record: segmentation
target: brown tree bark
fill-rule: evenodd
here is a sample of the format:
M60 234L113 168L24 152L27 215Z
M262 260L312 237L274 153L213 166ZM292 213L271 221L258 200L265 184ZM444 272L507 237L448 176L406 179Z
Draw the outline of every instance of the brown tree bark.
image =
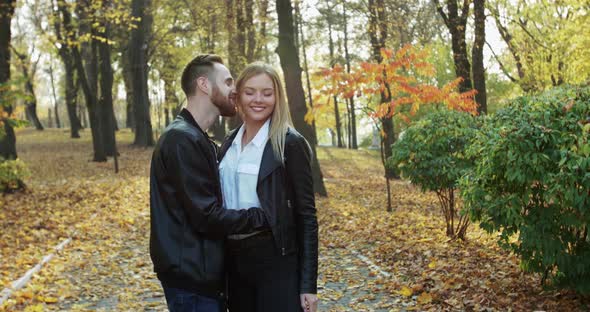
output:
M72 54L78 75L78 81L82 87L86 102L86 106L89 111L90 125L92 136L94 154L93 161L99 162L103 162L107 160L104 148L103 140L101 131L100 118L98 118L97 110L99 109L96 91L96 65L96 46L91 43L90 46L86 45L81 46L86 51L87 65L85 69L80 51L76 46L71 47ZM71 14L65 3L58 0L58 8L62 15L64 28L69 41L76 42L75 33L72 23ZM80 31L88 31L89 27L87 26L88 21L83 19L81 23L81 28L87 27L87 28ZM78 16L84 17L84 12L79 12ZM87 70L89 72L87 77Z
M475 36L472 51L472 71L474 88L478 91L475 97L476 102L478 105L478 114L487 114L487 99L485 73L483 52L485 41L485 0L474 0L474 18Z
M303 30L303 25L301 16L298 4L300 2L296 0L294 10L295 15L293 16L299 21L297 22L300 41L299 49L301 49L301 53L303 57L303 62L304 66L303 70L305 74L306 80L307 94L310 108L314 107L313 101L311 83L308 64L307 59L307 50L304 31ZM317 145L317 129L315 124L315 120L313 120L311 125L313 130L314 139Z
M149 41L149 35L152 25L152 17L148 11L151 5L151 0L132 0L132 16L140 19L136 29L132 29L129 45L129 61L131 66L133 95L133 104L135 127L135 132L134 145L142 147L153 146L155 142L154 141L150 113L150 106L147 83L148 77L147 56Z
M59 117L58 108L58 100L55 88L55 84L54 80L53 69L51 65L50 66L48 72L49 73L51 86L52 94L54 100L55 116L56 126L57 128L61 128L61 122Z
M434 0L438 11L449 31L451 35L452 47L454 64L456 76L463 79L458 89L462 92L471 91L473 86L471 78L471 65L468 58L466 42L466 29L469 12L469 8L470 0L464 0L460 9L457 0L448 0L446 5L447 11L445 11L439 0Z
M134 112L133 108L134 102L133 97L134 93L132 79L132 71L130 63L129 46L129 42L125 42L127 43L122 44L121 55L121 66L122 76L124 84L126 97L126 121L125 126L130 129L135 130L135 123Z
M385 43L388 35L385 14L385 8L383 0L369 0L369 32L373 59L378 63L382 62L381 50L385 48ZM381 148L381 157L385 172L388 202L387 211L392 211L390 184L390 179L396 177L385 165L388 158L392 156L391 146L395 141L394 125L392 118L388 117L380 118L381 128L382 132L380 148ZM386 83L386 91L382 91L380 95L382 104L391 101L391 94L389 91L389 87Z
M349 134L351 139L350 141L349 148L354 149L358 149L357 134L356 117L354 97L348 98L348 108L350 121L349 122ZM342 2L343 12L343 16L344 47L345 56L346 64L346 69L349 74L351 71L351 59L348 48L348 32L347 28L348 22L348 18L346 8L346 2L344 1Z
M268 41L267 36L267 25L269 9L268 10L269 4L269 0L259 0L259 17L258 17L260 24L260 39L257 44L255 56L256 59L261 59L263 55L267 63L271 62L269 58L269 53L267 41Z
M337 147L341 148L343 147L342 124L338 104L338 97L335 95L333 96L334 108L335 124L337 140ZM328 28L329 46L330 62L330 67L334 68L336 61L334 55L334 43L332 35L332 23L331 16L326 15L326 19ZM332 10L329 7L328 10Z
M58 9L54 9L52 12L54 21L54 26L57 41L62 44L58 47L58 53L64 65L65 73L65 95L66 109L68 114L68 118L70 122L70 138L80 138L79 131L81 130L82 126L81 122L77 115L77 96L78 88L75 83L75 64L70 46L66 44L66 40L63 35L62 30L64 27L62 18ZM53 8L57 8L56 3Z
M99 102L100 110L101 128L105 152L107 156L112 156L117 157L116 140L115 136L116 122L114 114L112 90L113 86L113 71L111 63L111 48L108 43L110 32L110 23L102 18L101 31L97 34L105 40L98 43L100 81L100 97ZM103 10L107 10L110 2L109 0L103 0Z
M11 34L10 25L16 3L16 0L0 0L0 23L0 86L10 81L10 46ZM17 159L16 144L16 138L14 130L10 123L3 117L4 130L4 134L0 136L0 157L7 159ZM13 111L13 103L3 103L3 111L11 115ZM0 99L3 95L3 91L0 90Z
M312 168L314 187L314 191L322 196L326 196L327 194L317 156L316 151L316 144L317 144L312 126L305 122L304 117L307 112L307 108L302 84L300 63L297 49L294 43L295 30L293 20L293 8L290 0L276 0L276 10L278 15L279 33L279 42L277 50L284 75L287 96L295 128L307 139L310 144L313 153Z
M241 31L239 29L242 18L240 12L241 4L243 0L225 0L226 10L226 30L229 37L227 64L232 76L236 77L245 65L243 61L243 57L245 44L245 34ZM229 117L229 118L224 117L229 130L236 129L242 122L239 116Z
M18 67L20 67L23 76L25 81L25 89L28 96L25 100L25 111L27 119L35 126L36 130L40 131L44 130L43 126L40 121L37 114L37 100L36 95L34 89L34 74L35 70L31 70L31 67L35 68L35 64L33 64L32 60L28 59L26 54L21 53L12 46L10 47L18 59Z

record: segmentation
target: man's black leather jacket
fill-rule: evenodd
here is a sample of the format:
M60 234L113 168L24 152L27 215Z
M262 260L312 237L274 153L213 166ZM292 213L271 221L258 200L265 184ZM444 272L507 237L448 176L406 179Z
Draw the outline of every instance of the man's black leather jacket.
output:
M258 176L257 193L262 207L270 224L277 250L283 255L298 253L298 260L300 293L317 293L318 255L318 225L317 220L311 168L311 151L307 142L303 136L293 129L289 129L285 141L285 166L274 155L271 143L269 140L264 149ZM237 134L236 129L226 139L221 148L220 159L222 159Z
M187 110L183 110L162 134L153 152L150 176L150 202L151 220L150 253L158 278L168 286L190 290L206 296L217 297L222 294L224 287L224 250L223 239L229 234L249 233L269 227L262 209L256 208L237 210L224 209L219 178L216 147Z

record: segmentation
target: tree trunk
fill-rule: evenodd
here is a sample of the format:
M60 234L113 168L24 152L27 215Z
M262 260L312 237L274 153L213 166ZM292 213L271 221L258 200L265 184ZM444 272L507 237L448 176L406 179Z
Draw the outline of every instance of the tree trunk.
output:
M10 52L11 28L10 30L11 19L14 13L14 8L17 0L0 0L0 23L0 85L4 85L10 81ZM4 125L4 133L0 133L0 157L7 159L17 159L16 144L16 137L13 129L6 117L0 117L3 119L0 119ZM0 102L4 111L5 112L10 115L13 111L13 103ZM0 99L3 95L3 89L0 89Z
M384 5L383 0L369 0L369 33L372 50L372 58L378 63L382 62L381 50L385 48L385 44L388 34L385 19ZM384 168L386 181L388 202L387 211L392 211L390 192L390 179L395 176L389 171L385 165L386 161L392 154L391 145L395 140L393 120L390 117L380 118L382 132L381 139L381 153L382 163ZM389 87L386 83L386 91L381 91L381 103L385 103L391 101L391 94L389 91Z
M77 47L72 47L71 49L78 75L78 81L82 87L86 102L86 106L89 110L90 124L92 136L94 154L93 161L99 162L103 162L107 160L104 149L102 134L100 130L100 120L96 111L98 110L96 91L96 46L93 39L91 46L86 45L82 45L87 61L87 67L90 71L87 77L87 71L84 67L81 54ZM69 40L76 43L75 33L72 25L71 14L63 2L59 1L58 8L62 13L64 26ZM88 25L81 24L81 28L87 27L81 31L89 29Z
M301 77L301 66L300 68L298 53L293 41L295 32L294 28L292 6L290 0L276 0L276 8L278 16L279 32L279 37L278 52L282 69L284 74L287 96L295 128L308 140L312 149L313 156L312 163L312 172L315 192L325 197L327 194L317 156L316 151L316 141L313 129L310 125L305 122L304 117L307 111Z
M70 134L71 138L80 138L79 131L82 127L81 122L77 115L77 94L78 89L75 84L74 80L74 76L75 66L73 61L71 57L71 53L67 53L66 57L62 57L65 69L65 81L66 85L65 92L65 97L66 105L68 116L70 123Z
M255 59L261 59L264 51L264 57L266 62L270 63L268 46L267 41L268 41L267 36L267 30L268 10L269 0L259 0L259 10L260 32L260 36L261 40L258 40L258 44L257 48L255 55Z
M164 93L165 109L166 113L165 114L165 125L168 126L171 121L169 114L169 112L179 105L178 97L176 95L174 88L173 81L170 81L169 77L163 75L162 77L164 81Z
M129 59L132 70L132 87L134 91L133 96L133 106L135 121L135 134L134 145L145 147L154 145L154 139L152 129L150 114L150 106L147 81L148 77L147 59L148 35L151 31L152 21L151 15L148 11L151 5L151 0L132 0L132 17L140 19L138 27L132 30L129 45Z
M106 40L98 43L100 79L100 98L99 103L101 116L100 114L102 129L101 127L105 152L107 156L116 156L115 119L114 114L112 90L113 86L113 71L111 63L111 48L107 41L109 37L110 27L108 20L102 23L102 30L98 35ZM106 10L109 3L108 1L103 1L103 8Z
M358 149L357 135L356 133L357 129L354 97L350 97L348 100L350 119L349 125L350 129L349 134L350 132L351 141L349 145L350 149ZM346 3L344 0L342 3L343 8L344 28L344 48L347 72L349 73L351 72L350 57L348 46L348 32L347 28L348 18L346 8Z
M342 128L339 109L338 104L338 97L335 95L333 96L334 106L335 125L337 137L337 147L342 148L343 144ZM332 36L332 25L331 16L325 16L328 24L329 48L330 58L330 67L334 68L336 62L334 56L334 44Z
M246 58L248 63L255 61L255 55L257 43L256 36L256 28L254 23L253 14L254 0L245 0L245 9L246 23L247 43Z
M483 60L484 59L483 52L485 41L485 0L474 0L474 15L475 37L472 52L472 70L474 87L477 92L475 96L476 103L478 104L478 114L487 114L487 99L485 75L485 70Z
M313 108L313 101L311 84L310 80L309 69L307 59L307 51L306 47L305 36L303 30L301 19L301 15L296 1L295 12L295 17L299 20L298 24L299 28L300 45L304 63L304 70L306 78L306 82L308 99L310 108ZM315 141L317 145L317 129L315 123L315 118L312 122L313 133Z
M53 97L54 101L55 116L56 124L57 128L61 128L61 123L59 118L58 107L58 99L56 93L54 80L53 69L50 65L49 70L50 80L52 92Z
M30 97L25 102L26 110L26 114L30 122L32 122L36 129L40 131L44 130L44 129L38 117L37 112L37 101L32 81L31 82L32 77L25 75L27 80L25 83L25 88Z
M48 119L47 126L48 128L52 128L53 126L53 120L52 115L53 115L52 111L50 107L48 107Z
M454 64L456 76L463 79L459 86L459 90L462 92L466 92L472 90L473 86L471 79L471 66L468 57L466 43L466 33L467 19L469 11L469 5L470 1L464 1L460 13L457 1L447 1L447 13L445 13L443 7L440 5L439 0L435 0L436 5L439 13L443 19L451 35L452 47Z
M63 17L60 18L60 12L59 7L54 7L52 13L57 40L62 44L58 49L58 53L64 65L65 71L65 99L66 107L70 124L70 134L71 138L80 138L79 131L82 127L80 120L78 117L76 112L78 87L74 84L75 65L72 52L69 45L65 44L66 40L63 35L62 30L65 26L63 23ZM51 69L52 88L55 89L53 86L53 70ZM57 98L54 93L54 95L57 104Z
M378 63L382 62L381 50L385 48L385 44L387 37L387 27L385 23L385 12L383 11L384 5L383 0L369 0L370 19L369 32L372 49L372 58ZM382 129L384 136L382 136L385 160L392 155L391 146L395 141L394 125L392 118L386 117L380 119ZM381 103L386 103L391 101L391 94L389 91L389 87L386 83L386 90L381 92ZM386 173L387 177L391 178L394 177Z
M226 6L226 29L229 37L228 52L228 67L234 77L236 77L245 66L245 54L246 38L244 20L242 14L242 0L225 0ZM238 114L237 116L225 118L229 130L232 130L238 127L242 122L242 121Z
M131 129L135 129L135 125L133 107L134 103L133 98L134 90L133 92L132 74L132 70L130 64L130 59L128 47L127 43L121 52L121 58L122 76L126 93L126 127Z
M26 58L28 57L24 54L19 52L12 46L12 50L19 60L18 64L21 69L25 82L25 90L29 97L25 99L25 111L27 119L35 126L36 130L42 131L44 129L38 117L37 112L37 100L36 95L34 89L34 84L33 80L34 72L30 72L31 60Z

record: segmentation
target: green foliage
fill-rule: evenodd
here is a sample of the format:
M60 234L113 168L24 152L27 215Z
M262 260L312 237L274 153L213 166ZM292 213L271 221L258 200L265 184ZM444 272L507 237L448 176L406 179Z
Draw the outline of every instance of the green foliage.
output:
M455 198L455 191L459 178L472 168L474 162L473 157L466 155L465 150L475 136L477 129L477 119L469 114L456 111L450 111L442 108L437 111L428 114L410 126L393 146L393 154L387 163L388 168L397 169L403 177L408 178L415 184L419 185L423 191L435 191L441 203L441 208L447 222L447 236L463 238L469 221L463 216L459 216Z
M590 144L588 140L590 129L590 86L556 88L535 96L518 98L492 116L488 116L475 142L468 151L469 155L478 157L473 172L465 176L460 183L466 207L473 219L481 221L481 227L490 232L501 231L500 244L521 256L523 268L528 271L544 273L543 281L550 276L556 286L569 287L583 293L590 293L590 242L588 236L588 224L590 220ZM519 237L515 243L512 239L516 233Z
M5 160L2 158L0 158L0 193L7 193L15 191L24 188L23 179L29 176L30 174L27 167L25 163L18 159L16 160Z
M446 188L455 188L458 180L473 164L473 160L465 155L464 150L474 136L476 129L476 118L466 113L439 108L439 110L428 114L411 125L402 135L393 146L393 156L388 160L387 167L395 167L399 169L403 177L409 178L415 184L419 185L423 191L436 191Z
M8 124L14 128L29 124L25 121L14 118L13 113L13 104L20 99L26 100L30 97L21 90L24 88L19 88L18 85L23 82L23 79L14 79L0 84L0 138L2 138L5 134L4 122Z

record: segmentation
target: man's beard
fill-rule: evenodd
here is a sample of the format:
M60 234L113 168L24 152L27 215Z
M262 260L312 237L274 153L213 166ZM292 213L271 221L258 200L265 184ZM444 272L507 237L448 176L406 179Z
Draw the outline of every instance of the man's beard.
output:
M219 109L221 116L230 117L236 115L236 109L234 103L230 100L229 96L222 95L220 90L218 86L214 85L212 90L211 99L212 103Z

